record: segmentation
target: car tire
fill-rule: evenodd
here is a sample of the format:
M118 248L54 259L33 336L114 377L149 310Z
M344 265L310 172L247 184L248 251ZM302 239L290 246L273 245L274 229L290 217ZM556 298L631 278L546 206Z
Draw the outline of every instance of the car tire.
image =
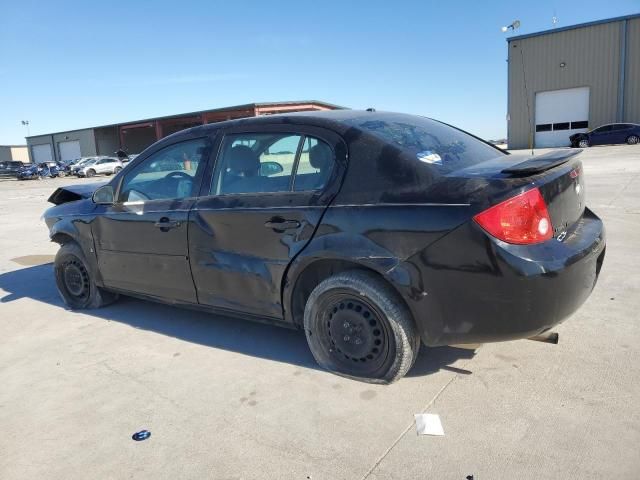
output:
M69 242L62 245L55 257L54 268L55 277L58 290L65 304L71 309L94 309L107 305L117 300L118 295L98 287L88 266L83 251L76 242Z
M590 147L590 143L588 139L584 138L586 139L580 139L578 142L578 147L581 148L588 148Z
M118 174L122 169L122 167L115 167L114 170L114 174Z
M58 177L63 178L66 176L66 173L62 171L61 171L59 172L58 173Z
M397 293L382 279L371 272L352 270L339 273L326 279L316 286L308 298L304 313L304 327L310 350L320 366L336 374L350 378L371 383L390 384L402 378L416 361L420 346L420 339L409 310Z
M92 169L89 169L86 173L86 177L89 178L90 178L96 175L96 171Z
M639 137L636 135L631 135L626 139L626 143L629 145L636 145L640 143L640 137Z

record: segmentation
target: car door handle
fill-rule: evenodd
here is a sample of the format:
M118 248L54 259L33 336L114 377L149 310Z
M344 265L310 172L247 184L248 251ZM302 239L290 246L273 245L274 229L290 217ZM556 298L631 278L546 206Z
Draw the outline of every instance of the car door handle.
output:
M162 217L160 220L154 223L154 226L159 228L163 231L169 231L170 229L179 227L182 223L179 221L171 220L167 217Z
M278 231L282 231L290 229L295 229L300 227L300 222L296 220L289 220L276 218L268 221L264 224L266 228L270 228Z

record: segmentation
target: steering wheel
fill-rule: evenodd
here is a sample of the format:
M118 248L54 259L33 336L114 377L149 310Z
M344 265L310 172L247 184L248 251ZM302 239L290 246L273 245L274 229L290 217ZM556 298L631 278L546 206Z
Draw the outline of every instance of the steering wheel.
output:
M171 172L165 176L166 179L173 178L183 178L188 180L193 181L193 177L190 175L184 172L180 171L173 171L175 172Z

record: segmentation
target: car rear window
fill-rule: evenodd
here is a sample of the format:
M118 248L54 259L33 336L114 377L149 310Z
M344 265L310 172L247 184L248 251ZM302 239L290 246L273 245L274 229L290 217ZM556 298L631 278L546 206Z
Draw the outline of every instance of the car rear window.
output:
M415 157L416 161L431 164L444 174L474 165L507 154L498 149L460 130L434 120L418 116L395 114L385 115L368 118L364 116L346 120L345 123L370 133L386 142L396 146Z

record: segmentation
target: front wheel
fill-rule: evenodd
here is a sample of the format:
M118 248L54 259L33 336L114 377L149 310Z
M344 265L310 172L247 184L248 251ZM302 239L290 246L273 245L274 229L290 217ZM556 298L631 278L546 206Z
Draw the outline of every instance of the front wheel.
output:
M90 178L96 175L96 171L92 169L89 169L86 173L86 175L89 179Z
M590 143L588 139L581 139L580 141L579 139L578 146L581 148L588 148L590 145Z
M322 367L337 374L366 382L388 384L402 378L412 366L419 352L420 339L408 309L399 296L385 281L372 273L356 270L338 273L321 282L312 292L307 301L304 314L304 326L307 339L313 356Z
M82 250L78 244L70 242L61 246L55 258L54 265L55 278L59 293L67 306L72 309L84 309L99 308L115 301L118 296L97 286L89 269Z
M114 174L118 174L122 169L121 167L115 167L114 172Z
M635 135L632 135L627 138L626 143L629 145L637 145L639 142L640 144L640 137L639 137Z

